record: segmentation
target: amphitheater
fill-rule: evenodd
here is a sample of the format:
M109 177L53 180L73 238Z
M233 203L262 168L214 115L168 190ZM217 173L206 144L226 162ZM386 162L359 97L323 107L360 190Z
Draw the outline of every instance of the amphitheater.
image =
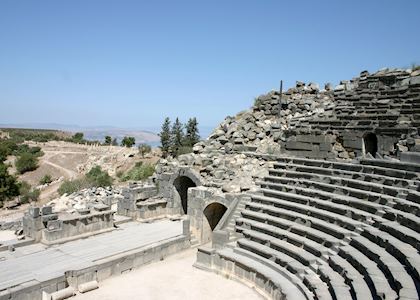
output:
M333 87L328 83L323 90L317 84L300 82L285 92L273 91L258 97L252 107L224 120L207 139L195 145L192 153L160 160L153 176L147 183L132 183L124 189L120 198L107 197L103 202L71 215L58 213L50 206L31 208L22 220L24 239L0 245L0 299L61 299L96 288L105 279L131 270L191 247L198 248L194 267L234 279L254 288L263 297L269 299L419 299L420 289L420 70L402 69L383 69L373 73L362 71L359 76ZM110 209L115 203L117 210Z

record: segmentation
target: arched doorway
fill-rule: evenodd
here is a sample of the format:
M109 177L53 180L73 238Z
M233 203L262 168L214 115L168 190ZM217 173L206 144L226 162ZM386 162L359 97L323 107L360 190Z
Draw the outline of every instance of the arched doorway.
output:
M173 184L177 191L179 195L181 200L182 208L184 214L187 214L188 210L188 189L192 187L196 187L196 185L189 177L185 176L180 176L175 179Z
M204 209L203 213L207 220L208 224L210 227L211 231L213 231L223 216L227 209L227 207L219 203L215 202L210 204Z
M375 134L373 133L366 133L363 139L365 150L365 154L371 153L370 154L374 157L375 157L378 150L378 140Z

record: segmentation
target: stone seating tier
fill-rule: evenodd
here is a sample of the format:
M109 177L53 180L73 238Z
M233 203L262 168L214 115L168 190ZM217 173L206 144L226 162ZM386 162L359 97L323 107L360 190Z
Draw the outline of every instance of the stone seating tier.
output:
M235 235L240 238L215 251L220 259L226 252L239 258L245 257L252 261L253 267L270 265L281 271L281 276L299 287L304 299L340 299L420 299L420 218L419 165L396 161L363 159L358 163L352 163L289 157L279 157L265 177L256 182L261 188L249 194L251 200L245 204L235 222ZM245 261L233 263L232 268Z

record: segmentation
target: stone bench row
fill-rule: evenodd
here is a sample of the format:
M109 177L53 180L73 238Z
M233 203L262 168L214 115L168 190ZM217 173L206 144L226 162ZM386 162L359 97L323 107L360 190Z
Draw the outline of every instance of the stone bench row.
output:
M399 124L397 120L393 121L378 121L373 119L365 118L367 119L344 120L338 117L338 120L312 120L307 123L312 128L338 128L345 127L349 125L354 126L384 126L389 127L396 126ZM305 125L305 122L303 122L299 125Z
M338 94L334 95L334 99L336 103L349 102L355 103L360 102L368 104L383 100L389 100L395 103L405 103L411 101L417 101L420 97L420 92L417 90L407 91L402 93L396 94L389 94L385 93L383 94L374 92L370 93L359 94L355 93L349 94L348 95Z
M415 130L420 130L412 124L409 126L399 127L395 127L359 126L347 125L349 126L338 126L334 128L330 128L327 126L323 126L326 128L311 128L309 132L307 127L291 127L286 131L288 135L301 134L310 136L317 135L336 134L335 130L341 131L342 130L370 131L374 131L376 134L393 135L408 134Z
M332 133L335 131L346 131L344 130L353 131L374 131L379 134L381 132L387 132L390 134L405 134L409 131L408 127L403 127L399 128L392 125L391 127L389 123L383 122L384 123L378 122L380 123L371 124L367 125L357 124L354 125L349 123L348 125L339 126L329 125L311 125L311 130L318 130L322 131L326 133Z
M345 103L337 104L334 109L335 114L339 114L345 111L353 114L357 113L366 114L389 114L390 111L394 111L398 114L408 114L419 113L418 111L420 107L420 103L416 102L412 103L401 103L397 104L395 103L391 103L385 104L379 108L380 107L369 106L359 107L355 107L351 105Z
M360 270L370 264L370 270L364 270L365 275L372 274L373 279L377 279L381 273L376 265L377 263L383 269L395 275L389 278L393 287L398 291L402 290L403 294L416 294L415 287L412 279L405 271L403 266L391 255L365 238L358 236L358 238L363 240L364 245L368 244L370 249L375 248L375 251L380 253L375 253L378 258L376 262L372 262L369 258L365 257L366 263L359 265L356 262L360 261L360 256L358 259L354 259L354 255L346 256L342 255L351 263L359 268ZM384 281L382 280L376 285L379 286L378 291L384 291L383 287ZM314 231L320 230L318 221L317 221L318 224L311 224L311 226L316 228L310 230ZM359 252L353 248L349 251L352 253ZM273 235L277 237L279 232L273 231ZM309 248L311 243L306 243L305 246ZM323 228L328 232L327 225ZM246 217L248 212L244 211L244 215ZM293 234L291 233L288 239L290 239ZM351 241L356 237L351 236ZM322 249L322 245L320 245L318 249ZM339 249L344 248L340 244ZM247 216L253 218L252 211L251 216ZM312 235L316 235L316 233L312 233ZM304 239L300 239L301 243ZM348 255L348 251L341 254L346 253ZM390 262L391 266L387 266ZM294 237L296 240L296 233ZM284 222L282 220L278 222ZM311 248L314 248L313 244ZM383 274L381 278L384 278Z
M237 242L238 247L257 254L269 260L274 260L275 263L286 268L290 272L298 275L306 286L314 293L317 299L337 299L338 295L341 299L352 299L349 287L345 284L344 280L338 273L334 272L328 264L317 261L317 257L300 248L281 240L271 238L270 236L256 232L252 230L244 230L243 234L247 238L239 239ZM319 262L323 268L318 267Z
M296 234L300 235L327 247L338 250L338 246L342 244L343 239L349 240L356 233L338 227L322 220L317 220L309 216L297 215L284 209L276 207L271 207L264 204L253 203L249 203L248 210L243 210L242 215L246 218L269 224L279 228L284 229ZM400 234L393 235L383 230L369 226L364 226L360 233L372 242L379 245L385 249L395 257L408 268L413 277L420 281L419 271L420 265L418 249L404 241L407 239ZM396 228L399 226L390 222L387 228ZM258 212L265 209L266 213ZM304 224L301 223L304 219Z
M383 210L391 213L386 206L420 217L420 197L419 192L415 191L411 192L405 190L374 183L364 182L360 180L351 179L329 176L322 176L311 174L292 171L284 171L270 170L270 175L265 178L267 182L286 184L297 186L305 187L322 191L336 193L337 191L341 195L345 195L375 203L384 205ZM411 196L406 199L409 194Z
M329 285L330 289L335 292L336 299L338 294L340 300L343 295L348 296L348 289L343 287L348 286L350 290L351 295L354 295L356 299L373 299L369 288L359 272L354 267L344 260L342 260L338 263L340 271L337 271L337 268L332 268L330 263L328 268L325 267L325 263L329 263L331 258L337 255L335 251L299 234L264 223L244 218L237 219L237 222L239 231L243 233L245 237L252 237L256 235L251 231L266 234L268 240L272 240L273 238L283 240L302 248L319 258L317 267L318 273L324 281ZM337 280L337 275L341 275L341 279ZM345 274L352 274L353 276L349 277ZM336 271L335 275L332 271Z
M385 291L387 295L396 295L385 276L375 264L368 262L369 269L359 272L352 264L341 261L339 265L341 270L345 269L345 273L351 273L357 278L362 278L365 274L369 279L369 275L374 274L373 280L370 280L370 289L367 283L363 280L359 281L357 285L353 286L351 281L330 267L329 262L333 257L337 256L337 252L300 235L269 225L248 219L244 218L238 220L238 231L243 233L244 237L254 241L260 240L260 243L265 244L270 243L271 247L282 253L281 257L288 256L298 260L298 264L311 265L313 269L329 286L332 292L338 290L348 297L348 292L360 296L356 299L372 299L371 293L375 296L381 296ZM408 284L403 288L412 290L414 286L413 281L406 275L404 284ZM293 260L291 260L294 264L290 264L290 260L283 263L291 265L292 272L300 272L293 267L297 263ZM354 256L361 256L355 248L350 251ZM348 285L349 291L342 288ZM258 247L254 247L253 251L257 251ZM238 244L242 243L239 239ZM392 284L396 286L397 282ZM401 290L401 286L397 290Z
M321 208L315 211L320 217L329 218L329 213L324 217L324 213L329 212L348 216L357 222L351 225L357 227L358 222L364 222L368 224L375 222L385 222L389 220L398 222L401 225L414 232L419 232L420 224L420 218L411 214L385 207L377 203L361 200L350 196L342 195L335 193L321 191L313 189L274 183L264 182L260 184L267 188L260 189L263 195L278 200L284 205L296 206L296 209L305 209L306 204L307 205ZM291 202L285 205L283 201Z
M362 233L366 229L374 228L368 224L356 221L346 216L327 211L322 212L320 209L308 206L306 210L302 209L304 205L293 203L287 203L287 201L269 197L256 195L252 197L252 202L247 205L250 209L262 211L273 215L277 218L284 218L295 221L298 217L306 221L310 221L311 225L316 223L315 228L331 235L339 239L350 239L356 233ZM409 262L413 262L413 260L407 258L416 257L417 261L419 260L417 249L409 245L405 245L407 248L402 248L403 243L396 243L393 247L398 249L405 257L400 261ZM393 236L405 243L406 241L404 229L398 234ZM408 264L412 270L416 270L413 274L418 277L418 264ZM394 224L388 224L388 226L395 225L391 228L398 232L400 228ZM419 236L415 231L408 234L413 237ZM384 233L383 236L387 236L391 238L388 234ZM368 233L372 236L372 230Z
M342 168L330 168L327 164L326 167L300 164L296 164L292 162L288 162L282 163L276 163L273 165L274 169L269 171L274 172L293 172L302 174L302 176L308 175L309 177L312 173L315 176L333 176L343 178L358 179L367 182L377 183L382 185L391 186L399 188L403 188L407 190L416 190L419 183L415 181L397 177L387 176L383 174L379 175L374 173L366 173L355 171L349 170L345 170L346 166L342 166ZM405 178L405 174L400 174L403 175Z
M301 282L296 276L272 262L264 259L252 252L241 249L236 249L226 248L217 251L213 264L224 274L231 274L240 279L253 282L255 284L273 299L284 300L282 299L299 300L305 299L310 300L314 299L313 295Z
M415 172L420 173L420 165L418 164L413 163L405 162L390 160L365 159L360 159L360 164L365 165L380 167L396 169L406 171Z
M300 158L285 157L281 157L276 160L280 162L299 164L307 166L312 166L344 170L371 174L382 175L412 180L418 180L420 175L415 172L410 170L406 170L399 168L395 168L395 166L392 162L383 160L362 160L360 164L349 163L334 161L330 161L310 159ZM378 162L381 161L382 163Z

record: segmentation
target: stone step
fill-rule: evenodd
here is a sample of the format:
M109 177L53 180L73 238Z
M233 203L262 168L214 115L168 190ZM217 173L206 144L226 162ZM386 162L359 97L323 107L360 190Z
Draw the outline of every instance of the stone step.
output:
M351 245L366 255L377 264L384 273L389 281L393 289L406 295L416 293L416 288L411 275L416 281L418 276L413 276L412 273L408 274L403 265L383 248L362 236L352 236L349 240ZM261 233L260 237L264 235L266 240L271 241L272 238L293 244L293 245L301 247L313 255L327 258L335 253L334 252L313 241L292 232L256 221L244 219L240 219L241 225L240 227L245 237L252 237L252 232L256 232ZM411 252L412 257L416 252Z
M417 173L412 171L406 171L402 169L394 168L393 169L391 164L386 166L376 165L371 165L367 163L374 161L380 161L378 160L370 160L364 159L364 164L347 163L343 162L330 161L311 159L300 158L286 157L279 157L276 161L286 163L291 163L299 165L319 167L335 169L349 171L388 176L389 177L399 178L411 180L418 180L419 178Z
M336 215L335 219L344 218L354 226L363 226L359 219L370 225L372 221L382 223L386 222L389 220L398 222L401 225L419 233L420 223L420 218L412 214L386 207L382 205L354 198L349 196L315 190L296 187L289 187L286 185L279 185L290 192L285 192L269 189L262 189L265 196L270 195L264 201L272 201L272 197L277 200L276 205L280 205L287 206L296 211L304 211L305 207L319 217L328 219ZM327 201L320 202L315 199L322 199ZM346 210L350 217L344 215ZM386 212L383 216L381 209ZM280 184L271 184L272 187ZM286 201L291 201L289 205ZM321 209L316 208L318 205ZM376 215L371 214L376 212ZM259 196L257 194L254 198Z
M376 295L375 291L373 296L372 293L367 284L365 280L363 280L363 275L358 272L349 262L338 255L334 255L329 257L328 262L332 269L339 273L345 278L345 282L349 285L351 289L352 295L354 295L354 299L362 299L373 300L374 295L376 299Z
M420 183L419 181L408 180L399 178L391 177L383 175L371 174L360 172L358 165L356 167L346 166L342 166L339 168L337 168L341 166L335 166L328 163L324 165L319 163L317 163L319 166L306 165L302 164L298 164L290 162L286 162L282 163L275 163L274 168L269 171L273 173L282 171L286 171L302 173L302 176L313 176L310 174L326 176L331 176L355 179L363 180L365 182L371 182L384 185L407 189L416 189ZM353 169L357 170L345 170L342 168Z
M351 197L336 195L333 194L336 198L341 200L341 203L335 203L329 198L324 200L317 197L315 193L322 193L313 189L312 195L298 194L305 190L294 187L296 193L290 192L292 191L286 192L272 189L262 188L263 196L257 195L253 196L253 199L275 205L277 207L286 207L291 210L298 212L308 212L322 219L337 223L351 230L372 223L375 216L368 212L359 208L354 208L342 203L353 200L354 199L349 200ZM375 203L365 202L361 201L364 204L368 204L372 211L376 212L382 207L379 205L374 206ZM269 184L272 186L275 184Z
M418 164L413 163L396 161L390 160L386 160L366 159L361 159L359 164L366 165L380 167L391 169L395 169L405 171L420 173L420 165Z
M339 222L332 216L328 217L327 220L318 218L319 217L313 217L313 214L310 215L306 214L307 211L304 213L300 213L292 210L289 207L285 208L280 207L274 204L276 200L270 199L267 197L258 197L259 199L253 198L257 201L260 201L260 198L264 200L260 202L253 202L248 204L247 210L244 211L243 214L245 216L248 210L252 210L254 212L259 212L288 220L299 221L302 223L310 222L312 228L313 224L317 229L338 239L342 240L346 237L356 234L354 231L355 226L348 225L345 227L340 226L335 223Z
M322 245L328 248L336 249L342 242L341 238L345 235L345 233L338 238L334 235L312 228L284 218L276 217L275 216L251 210L247 210L243 212L244 217L237 220L238 225L241 226L241 221L243 222L244 219L253 220L257 221L261 223L266 223L281 229L287 230L293 233L301 235Z
M407 267L409 274L419 282L420 259L419 258L418 248L411 246L406 239L409 236L402 229L396 229L400 224L389 224L380 229L368 226L363 229L362 235L374 243L379 245L384 248L392 255L398 259L401 263ZM261 213L256 211L247 210L243 212L244 217L237 220L240 227L245 219L259 222L269 224L278 228L283 229L307 238L327 247L338 251L338 247L347 244L336 238L337 234L336 232L333 237L329 231L322 227L329 225L322 222L318 224L313 223L309 223L310 227L296 223L291 214L284 214L282 218L265 213ZM383 230L387 228L397 231L389 233ZM411 235L418 235L414 231ZM313 224L316 228L312 228Z
M405 265L409 273L415 280L420 283L420 255L416 248L396 238L388 233L376 228L366 227L362 233L362 236L370 240L370 241L383 247L403 264Z
M387 280L385 276L375 263L368 258L364 254L350 246L344 246L340 248L339 255L343 258L347 260L353 267L363 274L368 283L371 289L374 289L374 294L380 299L397 299L398 297L396 292L392 289Z
M352 197L345 199L351 202L353 198L355 199L352 203L357 207L375 214L375 209L368 203L375 203L378 210L386 211L399 215L398 211L410 213L418 217L420 216L420 204L401 198L387 195L391 193L397 195L397 191L378 185L370 183L363 183L363 181L343 179L342 178L326 177L322 178L323 180L318 181L296 178L266 176L264 181L259 183L270 185L275 189L289 189L287 185L298 188L303 187L310 189L307 193L313 192L311 190L316 190L318 194L323 196L328 197L329 193L348 196ZM335 199L338 198L333 195L330 195ZM326 181L327 183L319 181ZM418 222L420 225L420 218Z
M318 299L333 299L326 283L322 281L320 277L313 270L309 269L300 261L289 255L290 253L281 252L275 249L247 239L240 239L238 242L238 247L247 251L255 253L264 258L270 260L272 259L279 265L286 268L289 272L296 274L300 277L305 285L315 294ZM301 261L306 261L311 258L305 258L300 256ZM343 299L352 299L346 297Z
M249 203L249 209L256 211L262 211L273 216L295 221L297 218L316 225L317 229L329 234L339 239L343 239L346 237L351 237L354 233L355 227L357 227L357 231L363 232L363 228L369 227L368 225L355 221L344 216L329 212L318 212L320 211L307 206L306 205L306 210L296 209L296 206L292 205L287 205L287 201L282 201L278 199L272 199L268 197L260 196L256 196L252 198L259 202L256 202ZM390 234L400 240L411 245L417 249L420 249L420 243L418 239L418 233L393 221L382 220L374 224L374 226ZM244 215L248 214L246 209L243 214ZM282 207L278 206L282 203Z
M254 273L272 283L278 290L278 291L270 295L275 299L283 299L298 300L305 299L309 300L314 299L313 295L301 282L297 277L274 263L267 260L265 260L253 253L248 251L236 249L224 249L216 251L222 261L217 263L220 264L219 268L223 270L235 270L235 268L231 269L228 262L232 262L241 266L245 266L248 268L248 272Z

